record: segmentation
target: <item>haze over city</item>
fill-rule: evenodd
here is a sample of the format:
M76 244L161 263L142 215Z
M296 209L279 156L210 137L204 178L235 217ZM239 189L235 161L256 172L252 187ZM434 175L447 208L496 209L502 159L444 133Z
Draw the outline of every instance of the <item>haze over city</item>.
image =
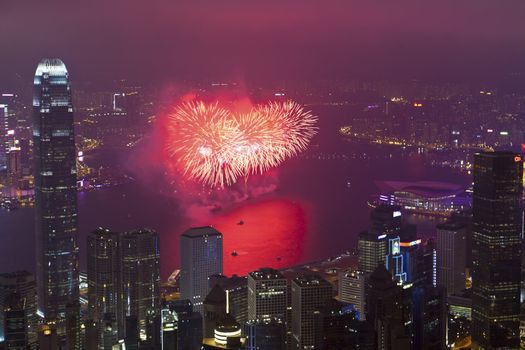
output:
M517 0L415 1L239 1L51 1L0 1L0 349L283 350L525 349L525 247L523 223L525 132L525 2Z

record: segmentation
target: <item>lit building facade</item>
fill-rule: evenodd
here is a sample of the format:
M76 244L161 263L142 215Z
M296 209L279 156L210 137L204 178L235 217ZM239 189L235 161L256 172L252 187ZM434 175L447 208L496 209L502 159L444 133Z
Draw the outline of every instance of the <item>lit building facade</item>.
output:
M365 311L365 281L366 275L358 270L349 269L348 270L340 272L338 278L338 299L342 302L352 304L357 312L357 318L361 320L366 320Z
M520 155L509 152L484 152L475 154L474 169L473 216L472 279L472 325L471 330L474 349L519 348L520 284L522 243L522 221L523 217L522 198L523 187L522 182L523 163Z
M160 244L159 235L154 231L146 229L123 233L120 238L121 250L121 266L122 302L123 312L125 316L135 316L137 320L140 338L144 340L146 335L146 322L149 314L153 311L160 310Z
M444 223L437 226L437 266L438 284L446 289L447 295L457 294L465 288L466 252L466 227L462 224L451 222L453 223Z
M36 313L36 285L34 275L26 271L16 271L18 272L0 274L0 341L5 338L5 334L4 319L5 321L4 308L5 304L10 295L14 293L18 294L24 301L24 308L26 315L25 317L27 329L27 337L28 343L31 349L35 349L37 345L37 331L38 321Z
M385 261L388 250L388 243L387 234L378 234L366 232L362 232L359 236L358 241L358 270L367 273L372 273L378 265L385 265Z
M249 273L248 278L248 320L269 320L276 319L287 323L288 287L287 279L279 272L273 269L265 268Z
M204 299L210 291L209 277L213 275L218 275L223 273L223 238L221 233L211 227L197 227L188 230L182 234L180 242L181 269L180 286L182 298L190 300L194 306L195 311L202 312L202 307Z
M123 335L124 323L121 295L121 272L120 243L119 234L106 229L100 228L91 233L88 237L87 243L88 287L88 295L89 317L99 325L99 337L101 341L105 325L105 320L107 320L107 315L111 315L117 325L120 335Z
M332 286L327 281L320 277L315 275L305 275L295 278L292 282L291 288L292 306L292 332L294 348L299 349L313 349L315 344L315 315L318 310L326 306L328 302L332 299L333 291Z
M68 70L60 59L44 59L38 65L34 79L33 120L36 232L36 270L39 312L48 320L64 319L68 302L78 302L79 294L79 263L77 237L77 205L75 141L73 123L73 110Z

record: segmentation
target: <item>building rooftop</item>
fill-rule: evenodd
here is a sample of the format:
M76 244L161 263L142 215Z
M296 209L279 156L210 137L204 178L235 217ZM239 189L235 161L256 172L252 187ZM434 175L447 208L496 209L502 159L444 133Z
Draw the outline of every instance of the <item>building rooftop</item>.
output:
M194 227L187 230L182 234L182 236L190 238L195 238L207 236L221 236L222 238L222 234L214 228L210 226L204 226L202 227Z
M304 275L297 277L293 280L295 284L296 284L301 287L305 287L324 286L331 286L329 282L326 281L326 280L319 276L314 274L306 274L308 275Z
M465 190L464 186L452 183L432 181L418 181L414 182L402 181L379 181L375 183L382 191L391 193L396 192L407 192L420 197L429 198L457 195L464 192Z
M63 76L68 74L67 69L63 61L57 58L43 58L39 63L36 70L35 76L41 76L47 74L53 76Z
M250 271L249 276L255 280L263 280L278 279L282 279L286 278L282 275L282 273L274 269L270 268L263 268L256 271L251 272Z

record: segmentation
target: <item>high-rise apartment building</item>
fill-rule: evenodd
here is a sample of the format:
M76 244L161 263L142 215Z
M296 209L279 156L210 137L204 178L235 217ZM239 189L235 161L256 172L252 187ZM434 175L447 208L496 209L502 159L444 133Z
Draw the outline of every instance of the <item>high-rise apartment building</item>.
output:
M471 328L473 349L513 349L519 347L520 293L523 212L522 201L523 183L522 185L523 164L521 155L509 152L483 152L475 154L474 163L473 219L472 276L472 324Z
M68 70L60 59L43 59L38 65L34 79L33 112L33 131L34 153L36 232L36 271L38 294L38 306L40 314L48 320L65 319L66 305L70 302L79 302L79 263L77 237L77 202L75 141L73 123L73 110Z
M202 306L204 299L210 291L209 280L209 276L223 274L223 239L222 234L212 227L203 227L191 228L182 234L180 242L181 269L180 286L182 299L188 299L193 303L195 311L202 312Z

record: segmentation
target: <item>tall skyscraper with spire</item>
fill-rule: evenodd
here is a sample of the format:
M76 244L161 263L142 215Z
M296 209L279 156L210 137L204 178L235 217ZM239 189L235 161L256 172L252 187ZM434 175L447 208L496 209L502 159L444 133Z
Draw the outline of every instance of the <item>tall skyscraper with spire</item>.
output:
M473 349L519 349L520 286L522 230L523 209L522 204L522 176L523 168L521 155L509 152L484 152L475 154L474 165L472 270L472 324L471 328Z
M76 179L76 157L73 121L73 110L69 77L65 64L59 59L43 59L38 65L34 79L33 114L34 166L35 181L37 290L39 314L47 320L64 319L66 314L66 304L77 303L79 296L79 254L77 240L77 202Z

